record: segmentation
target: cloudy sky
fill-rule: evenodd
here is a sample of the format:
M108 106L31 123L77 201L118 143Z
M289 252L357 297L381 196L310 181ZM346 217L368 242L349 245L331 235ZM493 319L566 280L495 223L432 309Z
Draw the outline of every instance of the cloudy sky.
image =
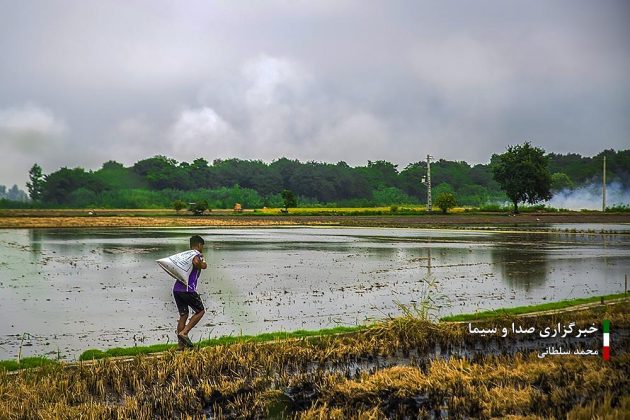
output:
M269 161L282 157L363 165L369 160L385 159L399 164L400 169L430 153L439 158L484 163L507 146L529 140L551 152L593 155L605 148L626 149L630 144L630 4L625 0L497 1L231 1L0 1L0 184L25 186L28 169L37 161L47 174L63 166L96 169L109 159L128 164L160 153L182 161L236 157Z

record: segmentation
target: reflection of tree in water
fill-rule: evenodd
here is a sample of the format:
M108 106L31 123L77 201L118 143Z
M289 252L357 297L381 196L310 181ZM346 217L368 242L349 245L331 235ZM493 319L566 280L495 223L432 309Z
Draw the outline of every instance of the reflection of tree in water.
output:
M32 254L40 255L42 251L42 245L43 235L41 230L35 229L30 229L29 232L30 246L30 250Z
M520 234L516 237L511 237L511 239L517 239L518 242L512 240L506 243L507 238L496 235L493 240L494 245L491 249L491 256L493 264L499 267L502 279L508 286L529 291L534 288L544 285L547 279L547 274L549 262L549 255L540 235L532 234Z

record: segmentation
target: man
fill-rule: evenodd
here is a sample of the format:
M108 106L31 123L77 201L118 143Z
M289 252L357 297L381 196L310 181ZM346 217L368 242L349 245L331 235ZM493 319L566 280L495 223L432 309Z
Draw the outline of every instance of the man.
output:
M190 248L199 252L192 260L193 269L189 276L187 286L176 280L173 289L173 293L180 317L177 324L177 333L179 344L177 349L181 350L185 347L193 347L193 344L188 335L191 329L198 323L205 313L205 309L199 295L196 291L197 283L199 277L202 269L206 269L207 265L203 256L204 241L199 235L195 235L190 238ZM188 306L192 308L194 313L188 321L189 311Z

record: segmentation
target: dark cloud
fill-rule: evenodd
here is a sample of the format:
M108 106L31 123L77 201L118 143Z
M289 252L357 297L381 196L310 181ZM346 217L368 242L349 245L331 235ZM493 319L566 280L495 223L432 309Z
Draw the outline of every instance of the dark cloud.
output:
M180 160L238 157L270 160L281 157L363 164L368 160L386 159L404 166L427 155L481 163L508 145L530 140L549 151L594 154L605 148L626 148L630 125L627 117L630 106L629 6L623 1L502 2L497 1L298 2L278 1L256 2L124 2L67 1L55 2L0 2L0 89L0 141L6 163L0 168L0 184L25 183L29 167L37 161L49 172L63 166L97 167L110 158L128 164L150 155L166 154Z

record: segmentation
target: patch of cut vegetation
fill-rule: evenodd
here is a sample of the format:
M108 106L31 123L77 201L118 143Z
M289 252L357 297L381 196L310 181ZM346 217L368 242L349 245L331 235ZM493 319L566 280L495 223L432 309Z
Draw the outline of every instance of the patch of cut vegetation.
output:
M168 351L158 358L141 355L126 359L109 358L70 365L57 364L10 374L0 371L0 418L133 418L140 419L193 417L236 418L344 418L463 417L482 418L515 416L549 418L591 418L605 414L621 418L628 413L630 382L630 343L627 335L613 339L611 360L573 355L541 359L534 350L493 354L489 349L496 338L471 336L464 325L453 323L434 323L412 316L408 313L403 316L387 320L353 333L261 342L248 341L181 352ZM574 312L519 318L524 327L531 325L552 325L556 322L575 322L580 326L610 319L613 331L630 330L630 304L626 301L608 305L599 305ZM483 349L466 357L452 353L436 358L436 349L466 347ZM495 318L478 322L480 326L501 320Z

